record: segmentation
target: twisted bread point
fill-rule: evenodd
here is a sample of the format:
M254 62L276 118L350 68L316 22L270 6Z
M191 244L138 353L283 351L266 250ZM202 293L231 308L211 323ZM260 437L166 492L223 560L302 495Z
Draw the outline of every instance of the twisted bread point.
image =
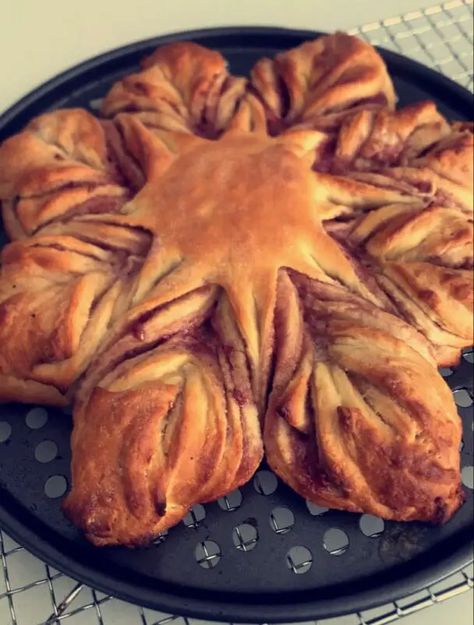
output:
M410 327L373 307L339 288L296 278L304 304L298 308L296 288L286 276L280 283L277 325L286 329L286 341L279 345L274 386L266 417L264 438L267 460L276 473L301 495L320 505L381 516L387 519L444 521L450 517L463 500L459 476L458 446L461 438L461 427L450 391L438 374L429 356L429 348Z
M143 183L142 165L125 152L117 127L128 129L127 137L132 155L132 133L124 119L115 125L100 122L84 110L74 109L45 114L33 120L22 133L7 140L0 149L0 187L5 225L12 238L20 239L2 249L0 279L0 399L65 405L70 388L87 367L110 327L129 307L135 279L151 244L151 235L145 229L110 220L124 205L133 190L132 178Z
M365 264L392 302L395 312L423 333L433 346L438 364L442 366L454 365L459 359L461 349L473 343L472 314L473 298L472 153L473 144L471 128L466 124L455 123L450 126L431 103L421 103L396 111L362 112L345 122L331 145L332 153L325 149L326 161L316 159L315 167L330 172L338 172L342 178L320 174L334 186L350 186L361 191L363 214L355 200L347 198L353 209L344 210L344 220L326 222L327 230ZM368 205L368 195L363 185L386 190L386 195L374 211ZM393 202L388 195L389 189L399 189L400 197Z
M84 214L117 212L130 195L118 168L112 159L104 125L83 109L69 109L46 114L34 119L23 132L5 141L0 149L0 197L5 228L10 238L17 239L36 233L39 229L54 221Z
M318 171L344 176L356 181L386 188L396 188L408 195L419 197L425 203L433 203L456 208L472 215L473 207L473 137L471 125L457 122L450 125L438 112L433 102L421 102L396 111L382 110L377 112L364 110L347 119L337 133L328 135L326 141L322 141L316 150L314 168Z
M379 285L387 294L394 306L395 312L425 335L435 349L438 366L451 366L458 362L461 350L473 343L472 309L473 305L473 224L467 215L456 209L439 206L422 207L408 204L392 204L375 210L333 230L333 234L354 252L365 259Z
M12 243L3 249L0 281L0 396L3 401L21 401L63 405L67 403L66 393L71 385L85 369L98 348L109 327L129 306L130 290L150 241L146 233L99 223L93 225L78 221L64 226L57 224L44 229L40 235Z
M330 129L339 126L344 119L362 109L394 108L395 100L394 90L383 61L373 47L358 39L342 33L336 33L303 44L287 52L277 54L274 59L264 58L257 62L251 72L251 85L264 104L270 131L273 135L290 126L298 126L314 129Z
M169 44L158 49L142 62L142 71L127 77L115 84L103 102L102 111L109 118L121 112L134 113L147 127L163 130L193 133L213 138L218 136L229 125L246 91L247 83L246 78L234 77L227 72L225 59L217 52L192 43L187 42ZM257 103L252 101L244 105L248 112L241 115L248 115L249 109L256 112Z
M135 545L148 541L180 520L194 503L214 500L247 481L259 465L262 455L262 444L256 406L253 401L244 349L227 300L213 288L204 288L150 315L140 330L146 338L137 355L129 345L134 342L133 329L118 342L108 363L109 371L88 396L83 397L74 415L73 452L73 489L64 503L65 512L95 544L122 544ZM195 324L212 314L212 324L194 330Z

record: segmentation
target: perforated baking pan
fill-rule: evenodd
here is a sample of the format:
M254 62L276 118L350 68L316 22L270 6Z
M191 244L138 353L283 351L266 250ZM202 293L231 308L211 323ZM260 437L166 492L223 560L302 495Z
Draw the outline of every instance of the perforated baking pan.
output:
M93 587L126 600L175 614L235 622L284 622L328 617L370 608L397 599L436 582L468 564L472 557L471 535L473 515L472 473L473 457L473 413L472 350L464 353L458 368L441 370L452 390L464 423L462 458L466 503L449 523L439 528L420 523L399 524L370 517L322 509L308 504L275 478L263 465L252 482L215 503L195 507L182 523L147 548L131 550L123 548L92 548L60 512L60 501L69 481L71 414L57 409L14 404L0 405L0 525L18 542L56 568ZM257 59L297 45L320 33L269 28L224 28L175 34L141 42L109 52L75 67L44 84L17 103L0 118L0 140L21 129L34 116L51 109L78 106L96 110L98 101L118 78L137 69L139 60L159 45L175 40L193 40L220 51L228 60L233 74L246 74ZM427 68L394 53L382 50L402 104L429 98L435 101L443 114L452 119L468 119L472 112L472 95L448 79ZM7 241L0 229L0 245Z

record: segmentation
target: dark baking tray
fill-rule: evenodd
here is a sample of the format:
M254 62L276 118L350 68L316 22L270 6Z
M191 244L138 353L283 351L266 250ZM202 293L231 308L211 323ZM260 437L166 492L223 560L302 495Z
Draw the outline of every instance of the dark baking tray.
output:
M205 506L205 518L199 521L203 508L150 547L133 550L122 548L95 549L63 517L58 499L45 496L45 483L53 476L69 477L71 416L55 409L42 410L18 404L0 405L0 441L10 434L0 445L0 525L16 540L46 562L69 575L107 593L146 606L176 614L237 622L284 622L328 617L370 608L397 599L432 584L467 565L472 558L472 490L466 489L466 503L449 523L439 528L420 523L401 524L387 521L382 532L365 516L362 522L366 535L360 529L360 515L331 511L312 515L303 500L279 482L276 491L265 471L227 499ZM224 28L175 34L135 43L89 60L48 81L17 103L0 118L0 140L21 129L34 115L60 107L80 106L89 108L120 76L135 70L140 59L160 44L178 40L193 40L222 52L229 61L232 73L246 73L258 57L274 54L320 34L314 32L259 27L253 28ZM454 82L417 63L392 52L382 50L402 104L432 98L449 119L467 119L472 113L472 96ZM455 395L464 424L463 466L473 465L472 422L472 352L468 352L456 370L443 372ZM37 446L46 439L56 445L57 455L47 463L36 461L52 444ZM48 481L48 493L60 486L61 478ZM292 551L293 560L287 558L288 552L295 546L309 549ZM333 527L341 531L333 535L325 533ZM217 544L221 557L214 557ZM0 244L6 240L0 229Z

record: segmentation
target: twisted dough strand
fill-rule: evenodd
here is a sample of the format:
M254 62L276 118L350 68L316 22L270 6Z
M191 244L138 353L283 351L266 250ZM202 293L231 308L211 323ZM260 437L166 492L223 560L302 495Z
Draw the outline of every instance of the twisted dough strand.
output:
M303 306L296 319L291 316L294 307L286 307L287 297L296 297L296 289L287 276L282 278L278 311L279 322L289 328L296 322L300 327L304 322L304 337L293 361L290 376L286 359L279 360L275 377L281 383L274 386L266 418L264 439L267 459L271 467L301 495L320 505L403 520L419 519L442 521L448 519L464 499L457 476L458 466L457 446L460 441L460 429L451 393L434 368L428 345L410 326L390 316L340 288L310 281L295 276L303 297ZM430 393L424 392L429 383Z
M277 54L273 60L265 58L257 62L251 73L251 85L264 104L271 134L277 133L291 125L314 129L330 129L338 126L347 116L351 116L359 110L376 109L383 107L393 108L396 99L392 84L382 60L371 46L355 38L342 33L336 33L303 44L289 51Z
M82 391L80 404L75 414L75 426L72 443L75 453L72 467L74 488L64 503L64 510L95 544L135 544L148 541L181 519L195 502L213 500L246 482L253 474L261 461L262 447L257 411L252 394L245 352L225 296L208 287L153 313L139 330L146 338L141 340L134 327L116 344L112 363L108 354L102 365L100 386L90 385L91 391ZM202 325L188 326L191 319L196 323L196 313L213 321ZM135 350L130 346L142 342ZM96 485L91 493L92 479Z

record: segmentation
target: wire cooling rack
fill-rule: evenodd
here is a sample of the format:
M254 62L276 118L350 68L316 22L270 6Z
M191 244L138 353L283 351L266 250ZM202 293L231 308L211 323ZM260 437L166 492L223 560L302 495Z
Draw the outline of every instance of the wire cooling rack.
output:
M10 537L0 530L0 625L59 625L63 622L72 625L203 625L203 621L170 615L134 606L105 595L73 580L40 561L14 542ZM371 43L396 51L437 69L473 91L473 15L472 0L454 0L418 11L353 28L348 32L362 37ZM465 592L474 587L473 565L442 582L389 605L343 618L345 625L384 625ZM463 468L463 482L473 489L473 466ZM202 563L212 566L215 555L207 551L203 545ZM464 407L472 406L473 398L466 394L458 397ZM242 538L242 548L246 550L250 543ZM474 359L472 353L464 355L471 363ZM304 561L297 566L305 566Z
M404 15L366 24L349 30L349 34L357 35L376 45L401 53L435 69L473 91L473 0L453 0L421 10L413 11Z

